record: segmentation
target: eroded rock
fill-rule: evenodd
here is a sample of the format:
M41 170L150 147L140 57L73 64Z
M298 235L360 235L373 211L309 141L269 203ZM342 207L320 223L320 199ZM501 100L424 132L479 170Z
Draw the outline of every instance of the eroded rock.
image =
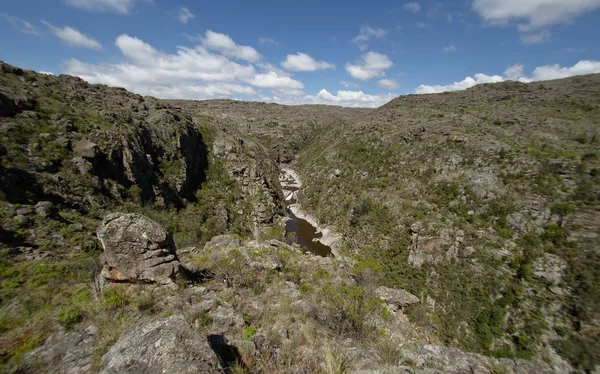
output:
M211 349L205 336L199 335L181 315L174 315L168 318L149 321L142 321L129 328L102 358L102 374L131 373L168 373L172 374L195 373L222 373L218 358Z
M137 214L113 213L106 216L101 227L96 233L102 244L104 252L101 256L103 267L100 278L109 282L155 283L163 285L173 283L175 277L181 270L181 265L177 257L174 242L168 232L159 224L147 217Z
M375 291L378 297L383 300L387 303L400 307L404 307L420 302L419 298L412 294L404 290L400 289L389 288L384 286L379 286Z

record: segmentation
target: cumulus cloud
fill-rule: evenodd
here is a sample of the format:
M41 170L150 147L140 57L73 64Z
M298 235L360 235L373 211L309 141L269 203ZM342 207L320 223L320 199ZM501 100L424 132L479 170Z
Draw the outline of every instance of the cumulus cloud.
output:
M202 42L205 47L216 51L228 57L245 60L251 62L256 62L261 59L261 55L253 48L249 46L244 46L236 44L228 35L208 30L203 38L201 38Z
M453 45L447 45L449 46L444 46L443 49L444 52L456 52L457 50L457 48Z
M380 39L384 38L388 31L380 28L374 29L369 26L370 25L366 25L361 27L359 35L352 39L352 43L357 44L361 50L366 50L368 47L367 42L373 38Z
M359 86L359 84L353 82L349 82L341 80L340 83L343 87L348 88L358 88Z
M600 0L529 0L525 1L519 0L474 0L472 6L473 10L481 16L484 20L493 25L498 25L503 26L508 24L513 21L517 22L518 31L529 34L522 37L522 41L527 44L532 44L539 43L545 40L549 37L548 29L554 25L571 22L581 15L594 10L600 7ZM539 30L545 30L546 33L540 33Z
M77 30L73 28L68 26L62 27L57 27L43 20L41 22L46 26L47 26L51 33L64 42L68 46L77 48L78 47L91 49L98 50L102 50L102 45L93 38L83 34Z
M473 0L473 9L483 18L490 23L495 24L504 25L513 20L521 22L518 26L521 31L531 31L561 23L567 23L572 21L579 16L587 12L600 8L600 0L529 0L525 1L519 0Z
M353 64L347 63L345 67L346 70L353 78L365 81L375 78L380 78L385 76L385 70L393 66L392 62L386 55L375 52L368 52L362 55L361 59L357 61Z
M535 68L532 77L533 80L548 80L564 78L573 76L600 73L600 61L583 60L570 67L562 67L558 64L542 66Z
M421 11L421 7L419 3L417 2L409 2L404 5L404 9L407 10L417 13Z
M304 53L299 52L296 54L291 54L287 55L286 60L281 63L282 67L288 70L295 71L314 71L328 69L336 67L332 64L324 61L317 61L309 55Z
M195 16L188 8L184 7L180 7L179 12L177 16L177 18L181 23L186 24L191 19L195 18Z
M507 80L514 80L524 82L540 81L557 79L586 74L600 73L600 61L583 60L570 67L563 67L557 64L541 66L535 68L531 77L524 76L524 66L520 64L516 64L506 69L503 76L496 75L490 76L480 73L474 75L474 77L466 77L463 81L457 82L447 85L421 85L416 88L415 93L420 94L434 93L463 90L474 86L481 83L495 83Z
M19 18L4 13L0 13L0 17L1 17L11 25L13 29L17 31L25 34L34 35L41 35L41 32L34 26L29 22Z
M450 91L454 91L463 90L474 86L478 84L485 83L492 83L501 82L505 79L499 75L490 76L480 73L474 75L474 77L466 77L463 81L457 82L447 85L421 85L416 89L416 93L419 94L436 93Z
M378 81L378 85L383 88L390 89L395 89L399 87L399 84L393 79L382 79Z
M276 72L271 71L267 73L256 74L251 78L247 82L257 87L268 88L283 90L288 89L292 90L303 89L304 85L300 82L291 78L288 76L282 76Z
M45 75L53 75L51 76L55 75L54 73L47 71L38 71L37 73Z
M138 38L123 34L116 39L115 44L125 59L123 63L90 64L74 59L65 62L66 73L78 76L92 83L101 83L113 86L120 86L137 93L164 98L201 99L242 95L253 97L259 94L256 89L272 89L288 95L303 94L304 84L277 70L270 70L271 64L258 64L260 71L250 64L240 64L223 55L213 53L202 44L193 48L179 47L176 53L170 54L159 51L151 45Z
M109 12L114 12L125 15L129 13L134 6L136 0L63 0L67 5L78 8L90 11Z
M307 95L300 97L284 97L275 96L271 98L263 98L264 101L273 101L278 103L291 105L306 104L316 104L337 105L349 107L378 107L388 102L398 95L388 94L374 95L366 94L362 91L352 91L338 90L335 95L324 89L323 89L315 95Z
M524 65L520 64L516 64L507 68L504 73L507 79L512 80L518 80L520 76L521 77L523 76L524 70Z

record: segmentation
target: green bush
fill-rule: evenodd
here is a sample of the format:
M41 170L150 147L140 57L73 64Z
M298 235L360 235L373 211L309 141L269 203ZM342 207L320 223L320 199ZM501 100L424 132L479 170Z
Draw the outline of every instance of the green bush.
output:
M67 306L69 307L64 307L60 309L59 314L59 322L65 329L69 329L75 325L83 320L85 314L83 310L76 306Z
M566 229L557 225L549 225L544 228L544 233L542 234L542 238L547 241L551 242L557 246L562 246L566 244L570 232Z
M100 304L102 308L107 310L118 309L127 306L131 302L131 298L122 290L118 288L112 288L112 287L104 290L100 299Z
M245 328L242 333L242 337L244 340L248 340L248 339L256 334L256 329L254 326L250 326L246 328Z
M364 329L367 318L371 315L380 312L382 303L380 299L374 296L374 292L370 291L363 287L358 286L340 285L328 283L321 289L318 295L318 305L322 308L323 314L319 316L321 322L334 331L342 335L361 336L365 334L367 330Z

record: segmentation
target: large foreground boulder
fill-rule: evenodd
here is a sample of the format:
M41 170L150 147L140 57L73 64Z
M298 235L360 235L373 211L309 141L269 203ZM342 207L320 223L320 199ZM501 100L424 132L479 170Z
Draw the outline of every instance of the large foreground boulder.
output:
M196 373L222 373L218 358L212 350L205 336L199 335L181 315L175 315L166 319L150 321L143 321L126 330L122 336L102 358L102 374L127 373L167 373L171 374Z
M181 265L177 257L174 243L171 236L161 225L145 216L137 214L113 213L106 216L97 234L104 251L101 257L103 268L100 277L100 283L107 282L154 283L162 285L173 283L175 277L181 270Z

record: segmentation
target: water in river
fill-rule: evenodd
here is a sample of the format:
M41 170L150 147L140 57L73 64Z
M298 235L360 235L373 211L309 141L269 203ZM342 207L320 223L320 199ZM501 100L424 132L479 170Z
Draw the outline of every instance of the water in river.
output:
M296 198L296 194L300 187L300 183L297 182L293 174L284 170L280 176L280 180L286 199L287 211L289 219L286 224L286 236L289 242L294 242L299 244L304 250L324 257L332 255L331 248L318 241L322 236L321 233L318 233L316 228L306 220L296 216L289 207L297 203Z

